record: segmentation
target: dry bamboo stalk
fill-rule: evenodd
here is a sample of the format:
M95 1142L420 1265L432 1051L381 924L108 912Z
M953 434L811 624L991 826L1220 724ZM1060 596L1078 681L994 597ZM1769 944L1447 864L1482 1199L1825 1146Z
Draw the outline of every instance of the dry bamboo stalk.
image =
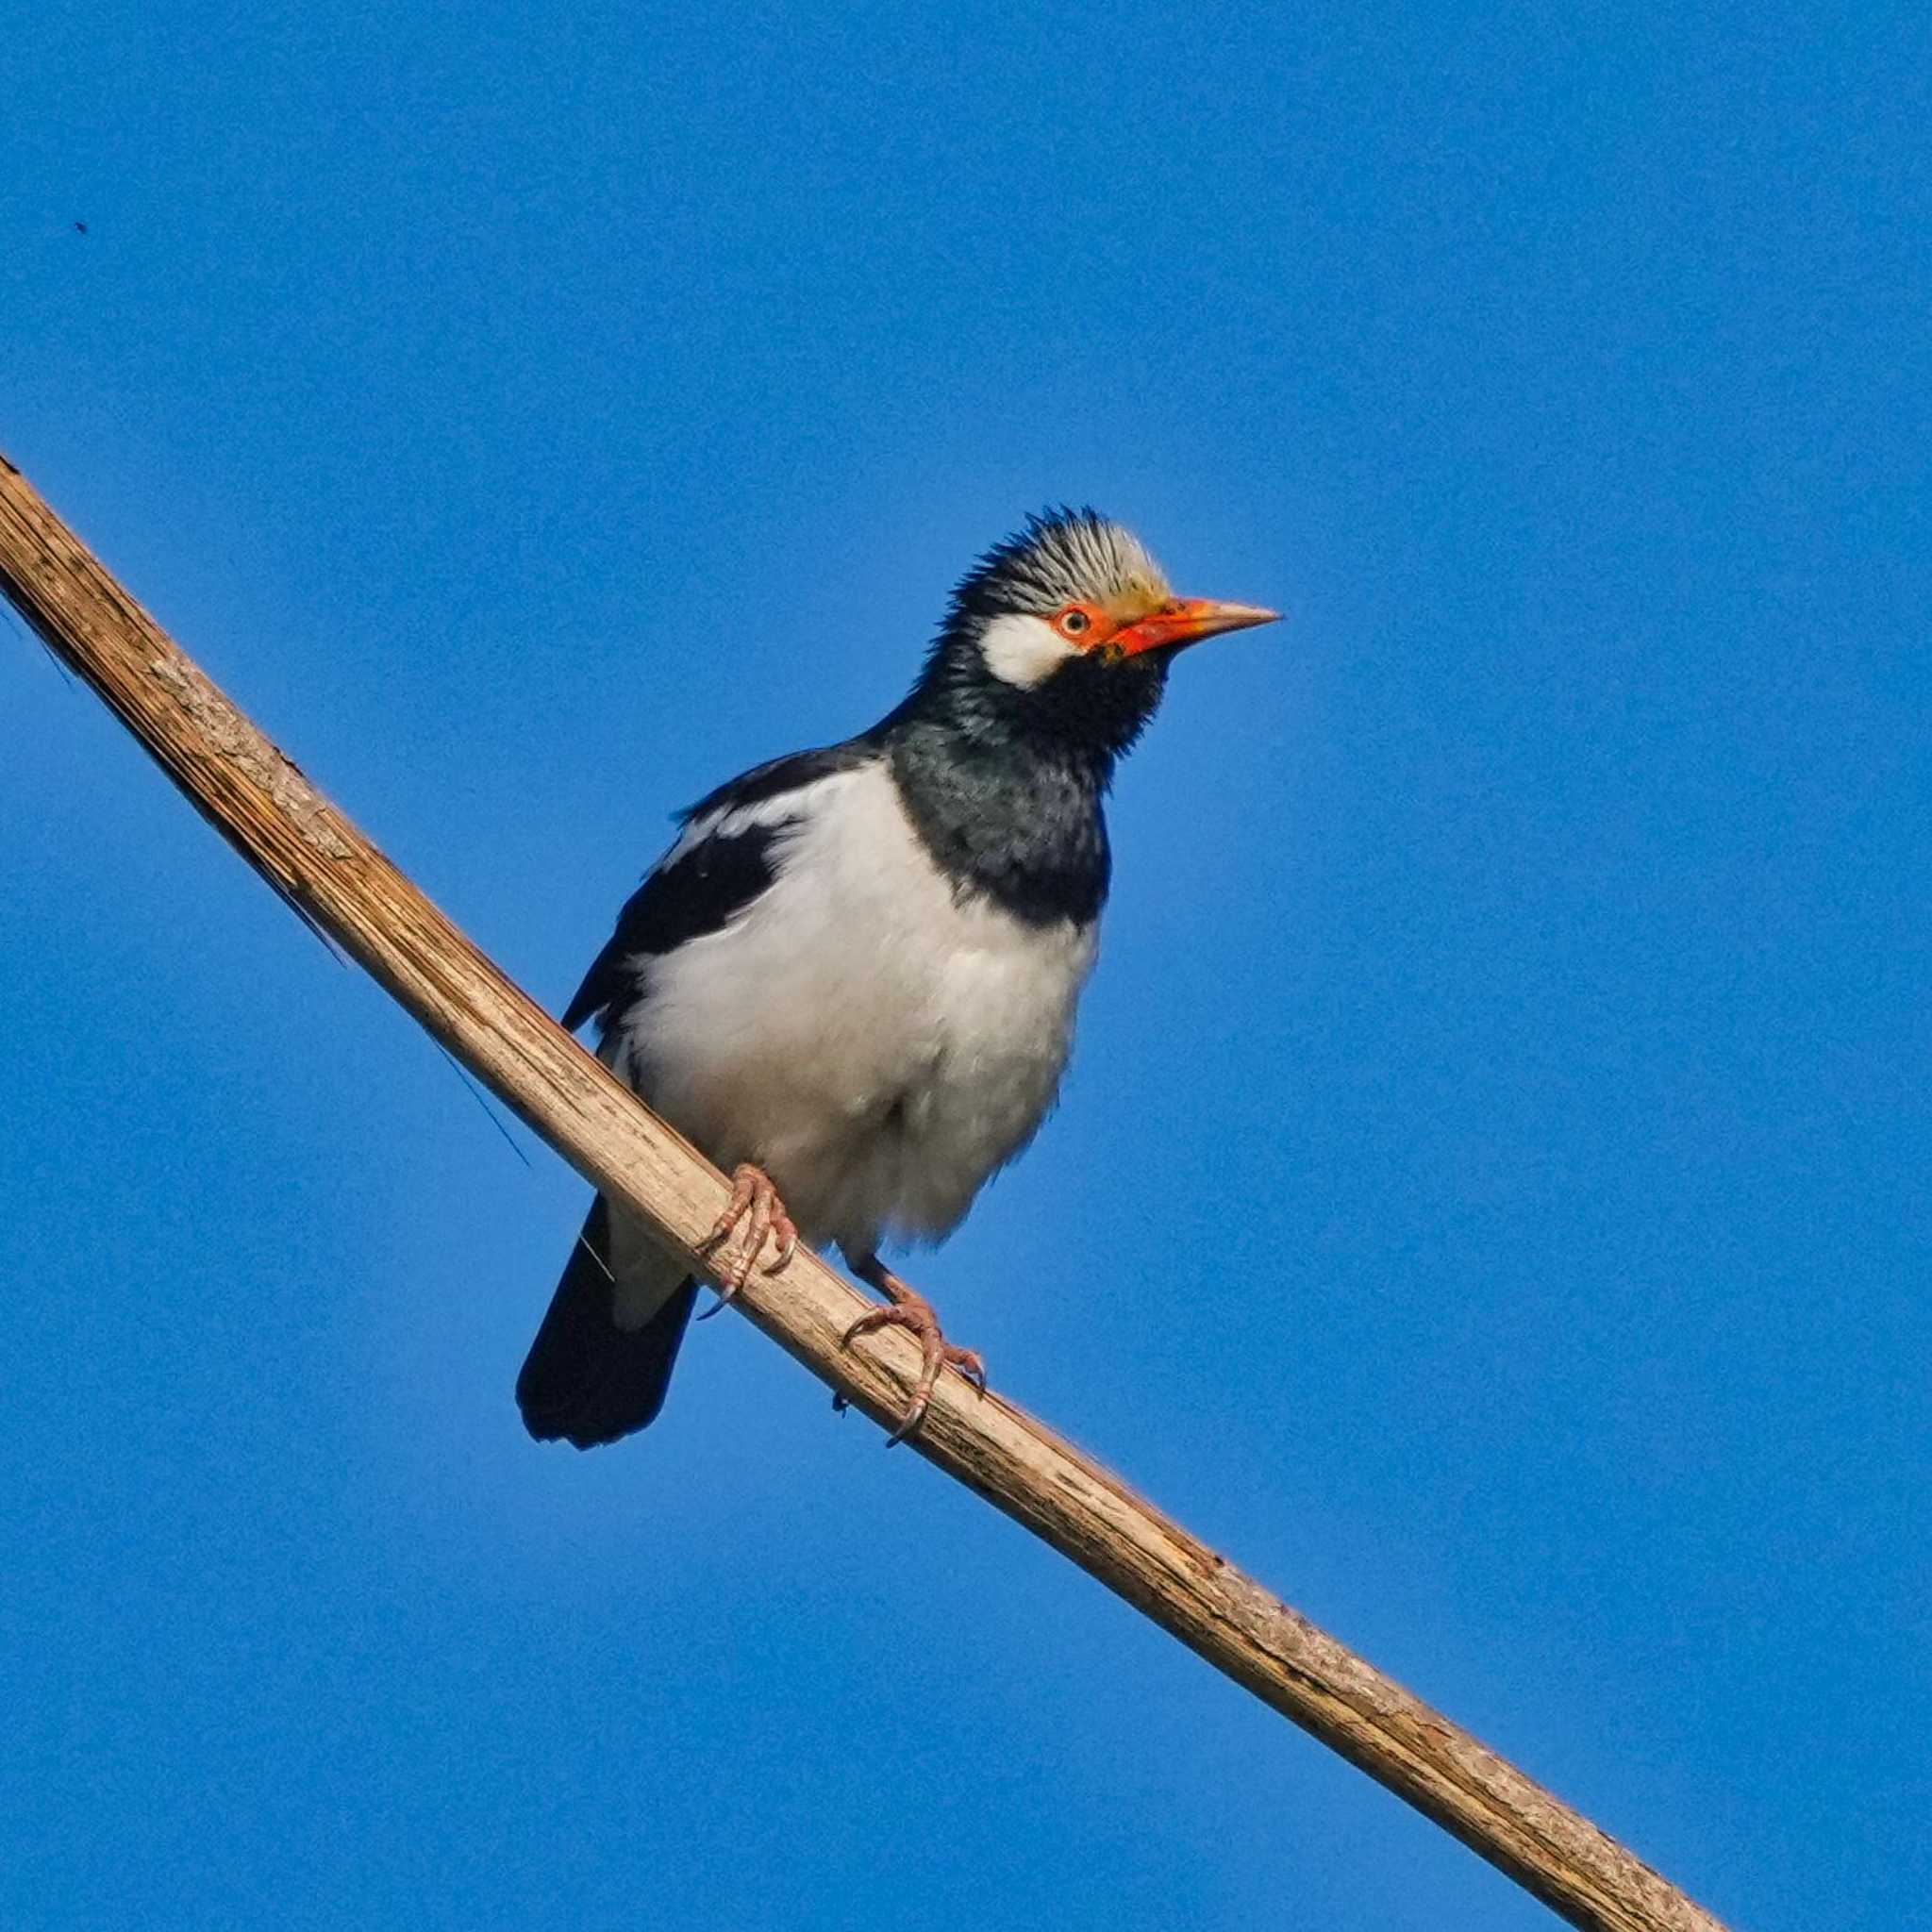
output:
M90 684L198 808L281 894L358 958L412 1015L584 1175L702 1270L695 1250L727 1196L723 1178L516 988L271 744L134 602L6 459L0 457L0 587L60 659ZM1024 1412L945 1374L914 1445L920 1454L1026 1526L1249 1690L1437 1822L1573 1924L1598 1932L1724 1932L1720 1923L1585 1819L1289 1607ZM841 1337L869 1303L816 1256L802 1250L779 1279L753 1274L733 1305L826 1383L877 1421L895 1419L918 1363L916 1343L891 1330L847 1351Z

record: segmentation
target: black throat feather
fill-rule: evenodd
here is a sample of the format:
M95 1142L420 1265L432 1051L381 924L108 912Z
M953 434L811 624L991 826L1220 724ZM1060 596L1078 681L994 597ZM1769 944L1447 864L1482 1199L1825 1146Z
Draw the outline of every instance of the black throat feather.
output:
M1108 897L1111 860L1102 804L1117 759L1134 742L1157 708L1165 684L1166 651L1119 663L1093 656L1074 658L1041 684L1028 689L1006 683L987 669L971 611L957 609L941 632L919 681L905 702L868 736L885 751L906 809L925 848L961 895L981 894L1027 924L1091 924Z

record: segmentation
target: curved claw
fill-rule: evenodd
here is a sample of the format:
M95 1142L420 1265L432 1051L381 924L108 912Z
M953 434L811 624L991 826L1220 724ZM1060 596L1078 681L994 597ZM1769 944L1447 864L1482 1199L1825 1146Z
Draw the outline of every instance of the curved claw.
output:
M944 1367L951 1366L984 1398L987 1387L985 1367L977 1352L945 1343L936 1332L923 1338L924 1357L913 1398L905 1416L885 1440L887 1448L906 1440L915 1432L925 1416L939 1374Z
M985 1366L977 1352L947 1343L931 1305L874 1261L857 1272L892 1298L887 1306L871 1309L849 1325L841 1340L841 1346L849 1346L858 1337L886 1326L899 1326L913 1331L921 1344L922 1363L906 1412L885 1440L888 1447L908 1439L919 1427L927 1413L937 1379L945 1367L952 1366L984 1397L987 1386ZM835 1395L835 1408L845 1406Z
M890 1448L907 1440L924 1420L929 1407L930 1390L922 1386L915 1394L905 1415L894 1428L885 1438L885 1447Z
M710 1232L695 1245L698 1253L708 1257L731 1239L741 1222L749 1221L741 1252L728 1265L720 1268L715 1284L718 1299L699 1319L709 1319L735 1298L752 1272L769 1238L775 1236L779 1243L778 1254L759 1271L768 1276L778 1273L791 1261L799 1244L799 1231L787 1212L770 1177L750 1163L741 1163L734 1170L731 1197Z

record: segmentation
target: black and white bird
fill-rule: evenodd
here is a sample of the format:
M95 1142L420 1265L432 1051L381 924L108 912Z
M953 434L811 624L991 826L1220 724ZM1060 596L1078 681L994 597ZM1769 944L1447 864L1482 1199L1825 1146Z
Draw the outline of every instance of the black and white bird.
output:
M964 576L911 693L875 726L841 743L774 759L720 787L683 815L679 835L642 883L563 1016L567 1028L599 1022L601 1058L655 1109L735 1179L731 1202L712 1236L726 1300L760 1260L775 1274L801 1239L840 1247L857 1275L888 1298L848 1334L891 1323L920 1337L924 1365L894 1439L917 1427L942 1367L985 1382L977 1356L948 1344L929 1306L879 1260L887 1240L940 1240L957 1227L984 1182L1028 1144L1053 1103L1069 1056L1076 1001L1092 966L1111 863L1102 804L1115 765L1154 714L1177 651L1206 637L1274 620L1272 610L1177 596L1135 536L1090 509L1037 515ZM517 1381L518 1407L532 1436L590 1448L643 1427L658 1415L697 1288L687 1268L598 1197Z

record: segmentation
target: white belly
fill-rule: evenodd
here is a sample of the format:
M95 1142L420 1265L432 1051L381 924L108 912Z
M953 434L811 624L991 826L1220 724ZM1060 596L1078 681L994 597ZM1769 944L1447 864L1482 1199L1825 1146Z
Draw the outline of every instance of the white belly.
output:
M918 841L883 764L838 774L810 789L811 816L774 852L780 871L772 887L732 924L649 965L644 999L619 1018L606 1053L657 1108L722 1167L748 1159L767 1168L808 1239L867 1253L886 1235L938 1239L958 1223L984 1180L1025 1145L1052 1103L1070 1050L1074 1005L1095 958L1092 926L1026 926L981 900L960 905Z

